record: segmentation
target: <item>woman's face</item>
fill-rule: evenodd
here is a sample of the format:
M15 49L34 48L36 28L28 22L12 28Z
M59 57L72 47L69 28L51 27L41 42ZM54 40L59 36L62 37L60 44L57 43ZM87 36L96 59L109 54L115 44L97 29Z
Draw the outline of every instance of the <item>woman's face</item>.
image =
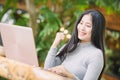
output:
M79 38L81 42L90 42L91 41L91 37L92 25L92 16L89 14L87 14L83 16L81 20L77 26L78 34L78 38Z

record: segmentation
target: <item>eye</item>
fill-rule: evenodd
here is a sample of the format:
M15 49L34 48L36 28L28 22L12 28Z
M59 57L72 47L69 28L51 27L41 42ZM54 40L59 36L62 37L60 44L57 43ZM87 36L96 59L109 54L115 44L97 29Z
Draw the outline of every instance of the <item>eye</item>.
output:
M88 27L92 27L90 25L86 25Z
M86 25L86 27L91 28L91 26L90 25Z
M81 21L79 24L83 24Z

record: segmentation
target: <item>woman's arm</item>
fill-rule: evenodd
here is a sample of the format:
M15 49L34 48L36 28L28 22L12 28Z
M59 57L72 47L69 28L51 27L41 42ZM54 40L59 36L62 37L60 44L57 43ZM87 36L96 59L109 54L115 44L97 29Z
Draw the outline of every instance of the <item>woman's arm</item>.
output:
M98 80L98 78L103 68L104 62L102 52L98 53L98 55L94 55L94 57L91 57L89 61L87 70L83 80Z
M47 69L58 65L61 64L61 61L59 57L56 57L57 49L58 48L51 48L49 51L44 64L44 69Z
M59 31L56 35L56 37L49 51L45 61L44 68L45 69L47 69L58 65L61 64L61 61L59 57L56 57L57 52L57 48L60 42L60 41L64 39L64 34L60 32Z

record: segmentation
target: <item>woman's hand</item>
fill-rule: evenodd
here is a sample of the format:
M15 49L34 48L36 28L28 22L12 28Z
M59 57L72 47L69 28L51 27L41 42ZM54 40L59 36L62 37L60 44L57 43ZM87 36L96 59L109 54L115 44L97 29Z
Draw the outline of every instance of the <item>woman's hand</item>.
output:
M59 44L62 39L63 41L65 37L64 33L60 32L59 31L56 35L55 39L52 45L53 48L56 48Z
M71 73L67 70L66 70L64 66L60 65L61 66L57 66L52 68L46 69L49 71L55 73L64 77L67 77L73 79L74 77L72 73Z

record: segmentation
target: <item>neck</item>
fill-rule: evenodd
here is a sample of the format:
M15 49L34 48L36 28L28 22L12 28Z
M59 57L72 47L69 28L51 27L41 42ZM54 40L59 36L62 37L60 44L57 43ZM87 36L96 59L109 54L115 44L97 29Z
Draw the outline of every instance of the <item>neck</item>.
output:
M80 43L91 43L91 41L80 41Z

